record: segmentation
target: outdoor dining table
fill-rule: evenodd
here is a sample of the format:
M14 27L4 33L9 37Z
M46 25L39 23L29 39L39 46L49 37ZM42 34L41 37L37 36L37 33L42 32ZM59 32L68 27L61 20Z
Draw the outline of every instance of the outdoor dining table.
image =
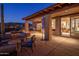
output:
M26 33L20 32L22 33L6 33L11 35L13 40L9 40L7 45L0 47L0 51L1 53L4 52L8 52L6 53L10 52L15 51L13 50L17 51L17 55L19 55L21 52L21 44L23 41L25 37L26 41L28 41L26 40L31 38L31 36L26 37L28 36L27 35L30 33ZM27 38L27 39L26 39L26 38Z
M13 33L11 34L12 38L12 40L7 43L11 45L16 45L16 48L14 49L16 49L18 54L20 54L21 50L21 45L25 40L25 42L29 40L31 37L31 35L27 35L30 33L19 32L21 33Z
M30 36L27 37L28 34L26 33L21 32L21 33L10 34L12 35L12 40L8 43L11 44L16 44L17 42L18 41L23 42L24 41L28 41L26 40L32 37Z
M18 33L13 33L12 36L13 40L8 43L11 44L15 44L16 46L17 54L18 56L21 52L21 44L25 41L29 41L27 39L31 38L29 35L27 38L28 33L25 33L22 32Z

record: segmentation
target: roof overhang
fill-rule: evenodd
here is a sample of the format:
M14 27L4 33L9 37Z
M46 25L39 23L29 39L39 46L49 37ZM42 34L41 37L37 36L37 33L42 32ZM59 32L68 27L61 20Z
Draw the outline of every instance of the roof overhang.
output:
M23 20L29 20L33 18L40 17L38 16L43 16L43 15L51 13L53 11L57 11L55 10L61 9L65 7L75 5L79 5L79 4L75 3L74 4L72 3L58 3L53 5L52 5L47 8L44 9L31 15L23 18Z

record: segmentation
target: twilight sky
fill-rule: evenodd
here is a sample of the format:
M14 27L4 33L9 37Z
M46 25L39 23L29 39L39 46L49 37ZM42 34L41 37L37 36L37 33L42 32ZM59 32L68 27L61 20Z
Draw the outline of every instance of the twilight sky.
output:
M49 6L53 4L51 3L24 3L26 4L22 3L24 4L20 3L14 4L15 3L12 3L8 4L4 4L4 12L5 22L19 22L20 23L25 21L23 20L22 19L22 18L30 15L36 12Z

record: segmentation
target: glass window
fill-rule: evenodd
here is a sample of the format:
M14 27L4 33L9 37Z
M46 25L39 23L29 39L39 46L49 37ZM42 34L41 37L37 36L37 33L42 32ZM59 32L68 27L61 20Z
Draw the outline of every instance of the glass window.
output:
M71 23L71 32L74 32L75 28L75 22L72 18Z
M55 19L52 19L52 29L55 30Z
M71 32L73 33L77 33L75 32L79 33L79 17L77 18L71 18Z
M70 36L70 17L62 17L61 20L61 34L63 35Z
M40 31L42 30L42 23L38 23L37 26L37 30Z
M75 19L75 23L76 21L75 26L75 31L79 31L79 19Z

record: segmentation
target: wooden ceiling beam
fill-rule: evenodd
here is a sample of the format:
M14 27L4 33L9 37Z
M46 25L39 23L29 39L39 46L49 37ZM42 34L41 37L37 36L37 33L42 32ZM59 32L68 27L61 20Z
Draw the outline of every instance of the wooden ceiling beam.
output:
M42 10L41 11L31 15L32 16L29 16L26 18L23 19L29 19L40 16L45 15L45 14L55 10L61 8L62 8L68 5L71 5L71 3L67 4L69 3L58 3L54 5L49 7L49 8Z

